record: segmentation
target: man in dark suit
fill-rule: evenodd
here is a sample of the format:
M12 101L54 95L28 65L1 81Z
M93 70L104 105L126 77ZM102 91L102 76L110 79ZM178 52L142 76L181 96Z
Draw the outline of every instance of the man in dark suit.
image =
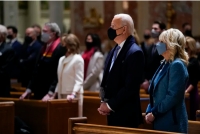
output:
M154 40L154 42L150 45L141 44L141 47L144 53L145 57L145 79L143 83L141 84L141 88L146 90L147 94L148 93L148 89L152 78L154 74L160 65L162 60L163 60L163 56L158 54L156 47L156 45L159 41L159 35L166 29L166 25L163 22L159 21L154 21L154 23L152 25L151 35Z
M9 45L5 43L7 34L7 28L5 26L1 25L0 26L0 83L1 81L0 88L0 97L9 97L10 93L10 69L12 61L13 61L15 52L14 51Z
M34 99L42 99L42 97L44 101L48 100L53 94L54 93L57 82L57 69L59 58L65 54L66 52L66 48L61 46L60 41L60 36L61 32L60 29L56 23L45 23L45 26L43 27L42 34L42 38L41 36L42 41L46 43L41 49L39 55L37 59L36 64L32 78L27 87L27 89L20 98L20 99L24 99L24 98L29 96L32 91L34 94Z
M142 117L142 113L140 103L140 98L139 94L140 86L143 80L144 62L144 56L142 51L140 47L135 43L135 39L133 38L132 33L134 26L132 18L126 14L119 14L115 15L111 23L111 27L108 30L108 37L112 40L114 40L117 44L111 51L108 55L105 64L103 79L101 85L101 92L100 90L101 98L101 103L98 109L99 113L103 115L107 115L108 125L114 126L129 127L138 127L143 121Z
M19 63L19 59L21 51L22 44L17 40L17 36L18 32L17 28L14 26L9 26L7 27L8 33L7 37L9 41L8 44L14 49L15 53L15 57L13 63L13 65L11 71L11 78L15 78L18 79L19 77L20 72Z
M21 68L20 79L23 87L27 87L28 86L28 82L32 79L31 78L34 68L36 60L41 48L41 44L37 40L37 34L34 28L29 27L29 28L26 29L25 37L20 58L20 66Z

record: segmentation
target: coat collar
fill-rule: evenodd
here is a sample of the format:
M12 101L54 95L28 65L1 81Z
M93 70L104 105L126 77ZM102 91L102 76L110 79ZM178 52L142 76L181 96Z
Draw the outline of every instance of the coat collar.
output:
M166 73L169 67L170 63L165 61L164 61L157 70L152 79L152 81L150 85L150 88L149 89L153 88L155 90L158 83L161 79ZM156 82L154 82L154 81L157 76L158 78Z
M64 55L64 57L61 62L63 63L61 64L65 64L68 63L72 60L75 55L76 54L70 54L70 55L66 57Z

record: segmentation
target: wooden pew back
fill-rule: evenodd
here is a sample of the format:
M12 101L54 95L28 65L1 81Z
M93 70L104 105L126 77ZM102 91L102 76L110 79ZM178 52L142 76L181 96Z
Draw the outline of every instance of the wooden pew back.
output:
M0 102L0 134L14 134L14 102Z
M83 116L87 117L88 123L93 124L105 125L107 124L107 120L106 116L100 115L98 111L96 110L99 108L100 104L100 98L98 97L88 96L84 96L83 103ZM146 108L149 103L149 98L140 98L142 112L145 112L146 110Z
M63 133L67 133L68 131L68 118L71 117L77 117L78 115L78 104L77 100L74 101L70 103L65 100L52 100L47 102L43 102L39 100L26 100L20 101L19 99L13 98L0 98L0 101L4 101L13 100L15 103L15 115L19 117L21 119L33 130L34 134L50 134Z
M172 134L172 132L154 131L155 130L140 129L132 128L118 127L102 125L88 124L86 124L87 120L86 116L81 118L69 118L69 123L68 134L90 134L88 133L93 134L145 134L143 133L148 134ZM175 134L174 131L173 134Z
M200 121L200 110L197 110L196 113L196 121Z
M105 134L109 133L108 134L112 133L113 134L144 134L142 133L149 134L175 134L174 132L170 132L158 131L146 129L138 129L130 128L118 127L102 125L89 124L85 124L87 123L87 117L83 117L79 118L69 118L68 122L69 122L68 134L81 134L86 133ZM188 121L188 133L191 134L199 134L200 132L200 122L196 121Z

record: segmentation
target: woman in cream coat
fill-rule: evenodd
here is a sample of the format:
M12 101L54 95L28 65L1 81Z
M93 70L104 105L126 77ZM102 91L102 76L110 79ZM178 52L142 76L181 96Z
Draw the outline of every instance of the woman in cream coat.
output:
M98 92L100 88L100 84L102 79L103 70L104 60L103 55L101 52L101 41L98 35L97 34L93 34L89 33L91 34L87 34L85 41L86 49L83 53L82 56L84 60L84 85L83 83L84 90L94 91Z
M61 42L62 46L67 48L67 52L66 55L60 58L58 66L58 72L57 70L58 76L58 81L56 89L54 94L52 98L53 100L57 95L58 99L63 99L65 98L70 101L77 97L79 100L79 116L82 116L83 95L83 83L84 63L83 59L80 54L78 54L80 44L78 39L75 35L71 34L68 35L64 34L61 38Z

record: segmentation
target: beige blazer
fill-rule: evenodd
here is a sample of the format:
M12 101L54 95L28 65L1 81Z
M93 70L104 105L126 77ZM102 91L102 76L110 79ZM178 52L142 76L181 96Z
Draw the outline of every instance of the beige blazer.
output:
M57 71L58 79L58 81L55 92L59 93L58 94L58 98L60 98L60 94L70 94L73 92L79 93L83 93L83 84L84 66L84 62L82 56L78 54L72 54L67 57L64 56L60 58Z
M84 90L95 91L99 91L102 78L103 72L104 59L102 53L97 51L98 52L95 52L93 56L91 58L89 62L88 68L87 71L86 78L83 85Z

